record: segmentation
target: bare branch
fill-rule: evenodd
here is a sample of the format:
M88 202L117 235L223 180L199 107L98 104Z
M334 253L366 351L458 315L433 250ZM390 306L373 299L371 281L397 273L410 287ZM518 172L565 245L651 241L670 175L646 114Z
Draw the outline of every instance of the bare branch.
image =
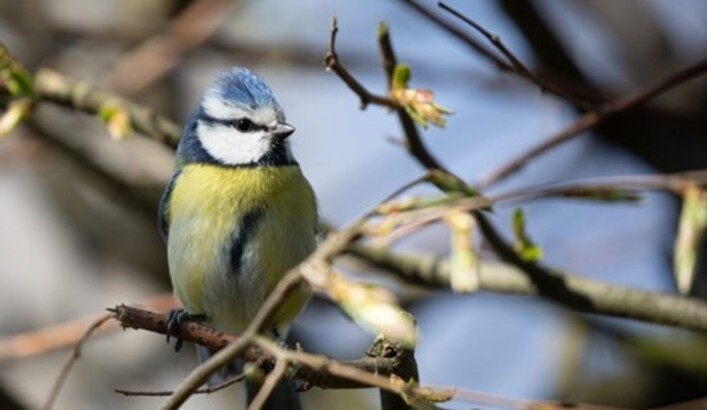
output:
M481 180L479 184L481 188L488 187L506 178L521 169L534 158L584 132L605 122L621 113L644 104L661 94L707 72L707 59L703 59L695 64L659 80L655 83L644 87L607 105L598 111L591 111L581 116L570 126L513 159Z
M10 336L0 339L0 362L11 360L18 360L51 352L55 350L75 345L80 342L85 330L104 315L100 314L85 318L74 320L25 333ZM168 294L160 295L140 301L139 304L152 309L167 310L176 306L172 292ZM116 325L109 323L97 330L97 334L103 334L115 331L120 328Z
M569 101L579 107L587 109L594 107L595 104L589 103L564 90L557 85L543 79L539 77L532 72L504 45L499 36L491 33L484 28L482 26L463 14L442 2L438 2L439 7L455 16L469 25L480 33L504 55L509 61L518 75L537 85L541 91L548 91Z
M279 358L276 362L274 369L268 374L256 396L250 404L247 410L260 410L263 406L274 390L278 382L283 378L288 367L288 362L283 358Z
M644 291L607 283L563 272L554 272L555 277L560 279L568 289L590 303L584 304L562 304L581 312L624 318L700 331L707 331L707 303L698 299L657 292ZM375 266L391 272L407 282L433 288L450 288L450 283L448 262L440 258L397 254L386 249L357 245L350 247L346 252ZM541 294L541 289L520 269L496 262L485 261L481 263L479 272L480 290L490 292L533 295Z
M324 63L326 69L334 71L344 82L360 99L361 109L365 109L368 104L373 104L393 108L397 106L394 101L387 97L379 96L371 93L346 70L340 63L335 47L336 34L338 30L336 17L333 17L328 51L325 56Z
M383 383L384 388L391 385L376 379L375 384L370 384L368 377L376 373L382 380L388 380L385 376L409 372L405 368L410 365L413 352L383 341L378 342L381 346L369 350L364 358L358 360L339 362L332 359L307 353L284 350L275 344L254 335L249 341L243 337L219 331L201 323L186 321L181 327L178 336L184 340L198 343L211 348L218 349L226 345L230 346L242 340L245 347L239 352L244 359L261 365L264 370L272 370L276 357L305 366L297 368L293 377L315 386L341 389L379 387L378 383ZM119 321L124 328L142 329L161 334L166 334L166 322L167 318L165 314L133 306L119 305L112 309L113 317ZM322 371L333 367L334 371ZM347 377L353 373L354 377Z
M111 104L118 104L125 108L129 116L130 123L135 130L140 133L174 148L178 143L181 133L181 127L156 113L151 109L144 107L115 95L101 91L88 84L77 82L67 78L56 72L46 69L42 69L37 72L34 83L39 101L45 101L75 109L97 116L105 106Z
M418 128L403 107L396 107L396 112L398 116L406 138L406 149L428 170L444 169L438 160L437 161L427 149L422 141ZM382 24L379 26L378 37L379 47L381 54L383 67L387 76L389 87L392 87L392 78L397 59L394 52L390 38L389 30L387 25Z
M154 391L141 390L121 389L115 388L114 392L127 396L145 396L150 397L169 396L174 393L172 390ZM219 391L236 383L242 382L245 378L245 374L239 374L215 386L196 390L193 394L210 394Z
M556 85L535 75L529 75L529 71L520 69L512 60L519 62L515 57L509 59L513 63L508 63L499 57L490 49L485 46L469 35L463 30L451 24L434 13L413 0L406 0L401 3L408 6L425 18L456 38L477 53L488 60L497 67L500 71L515 74L522 78L527 80L540 87L541 90L546 90L563 98L566 98L573 102L579 101L580 97L575 96ZM440 7L454 14L459 18L463 18L463 16L450 8L440 3ZM491 42L498 47L499 42L493 41ZM585 106L591 105L588 103L581 103ZM465 18L464 22L470 23ZM475 28L479 28L478 24Z
M54 383L45 404L42 408L44 410L51 410L56 399L73 366L79 358L82 346L94 332L97 329L107 321L112 318L112 314L104 314L98 318L86 329L70 354L61 371Z

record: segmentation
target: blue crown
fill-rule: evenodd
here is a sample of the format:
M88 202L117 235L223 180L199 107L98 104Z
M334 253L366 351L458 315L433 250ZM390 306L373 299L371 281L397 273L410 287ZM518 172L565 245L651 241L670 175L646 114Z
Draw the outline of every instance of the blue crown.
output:
M264 81L258 75L245 68L235 67L219 73L216 79L207 92L207 94L216 95L222 99L231 103L241 105L245 105L253 109L260 107L273 107L279 114L282 110L272 91Z

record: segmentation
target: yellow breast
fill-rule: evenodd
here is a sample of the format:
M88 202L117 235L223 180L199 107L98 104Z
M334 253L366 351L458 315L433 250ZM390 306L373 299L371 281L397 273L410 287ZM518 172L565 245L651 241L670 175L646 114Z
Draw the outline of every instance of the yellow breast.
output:
M190 313L206 314L212 322L225 328L240 328L253 316L264 299L286 272L306 257L315 248L314 233L317 222L316 204L312 189L297 166L238 168L228 168L203 164L191 164L184 167L171 193L168 211L169 234L168 243L169 266L175 293ZM230 253L234 236L244 216L258 209L259 213L258 221L246 241L239 272L233 272ZM275 322L286 322L293 319L306 300L306 295L300 295L287 303L288 308L279 314Z

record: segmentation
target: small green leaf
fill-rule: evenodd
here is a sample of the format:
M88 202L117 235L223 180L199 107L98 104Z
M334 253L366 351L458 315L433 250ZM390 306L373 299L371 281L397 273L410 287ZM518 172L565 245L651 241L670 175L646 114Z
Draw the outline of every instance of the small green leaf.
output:
M394 70L393 79L393 88L401 90L408 88L408 84L411 78L411 70L409 66L405 64L397 64Z
M678 290L683 294L688 294L693 282L700 249L705 238L705 232L707 228L707 193L695 184L685 188L683 195L683 205L676 238L674 252L674 273Z
M446 124L446 116L452 113L451 111L434 102L434 94L431 90L410 88L409 89L408 84L411 78L411 70L409 66L405 64L398 64L395 68L392 81L392 88L390 92L391 97L394 101L405 109L411 119L425 128L431 123L438 127L444 127Z
M8 134L25 118L29 115L32 107L32 100L27 98L22 98L20 99L14 100L9 103L5 112L0 117L0 139Z
M3 85L9 92L12 96L22 98L26 97L32 99L36 96L32 77L20 64L15 61L4 46L0 43L0 78L4 84Z
M479 191L468 185L462 180L452 173L437 169L431 171L426 180L436 185L443 187L445 191L450 191L459 192L469 196L478 196L480 195Z
M516 239L516 248L522 258L527 261L531 262L535 262L541 259L543 255L542 249L533 242L526 232L525 221L525 217L523 211L519 208L514 212L513 221L513 229Z
M600 201L611 202L633 202L640 201L642 198L640 194L629 190L604 188L600 189L592 188L577 188L565 191L561 195L562 197Z
M117 103L106 103L99 109L99 117L106 123L108 131L112 138L117 140L121 140L133 134L133 130L130 121L130 116L126 109L121 105Z

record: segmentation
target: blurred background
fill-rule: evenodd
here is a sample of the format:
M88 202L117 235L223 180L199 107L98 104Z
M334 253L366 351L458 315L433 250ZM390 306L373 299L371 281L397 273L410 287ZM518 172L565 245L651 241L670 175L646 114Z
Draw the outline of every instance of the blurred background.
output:
M297 132L292 138L295 154L318 195L322 218L336 227L346 223L404 183L422 174L419 165L394 141L403 137L395 116L375 106L360 112L358 98L333 74L323 69L332 15L339 17L338 51L342 63L373 92L385 93L386 82L378 57L376 32L379 21L388 21L399 61L412 65L412 87L431 88L440 104L453 110L446 129L429 129L423 137L435 156L471 184L522 151L570 124L581 109L503 72L399 1L285 0L169 0L148 2L133 0L0 0L0 41L31 71L44 66L147 105L181 124L217 71L236 64L254 69L272 86ZM31 119L0 143L0 338L95 314L119 303L137 301L170 291L164 247L156 231L156 206L172 168L172 151L138 136L116 144L98 118L43 103ZM422 383L513 397L571 400L643 409L707 396L707 341L703 335L630 321L578 315L539 299L486 293L462 296L443 292L409 292L398 285L405 307L417 317L421 333L417 356ZM447 0L449 4L493 32L530 68L595 102L606 101L661 78L707 56L707 3L699 0L564 0ZM543 247L547 264L605 281L645 289L675 292L671 258L680 203L675 197L655 193L634 204L604 204L543 200L524 205L532 237ZM490 192L582 177L682 171L707 167L707 81L699 78L541 157ZM197 363L191 348L175 354L162 338L146 332L123 331L90 340L57 401L56 409L139 409L156 407L162 399L120 396L112 391L117 387L154 390L174 388ZM360 358L373 339L326 302L314 301L299 319L293 332L306 349L345 359ZM37 408L43 403L68 351L62 350L21 360L0 359L0 408ZM314 389L302 395L309 409L376 408L376 391L325 391ZM445 257L448 251L448 229L435 225L396 245L400 249ZM208 396L193 396L183 408L231 408L239 387ZM496 208L493 219L509 233L513 206ZM700 271L691 293L699 297L707 296L705 275ZM419 2L464 30L469 30L430 1ZM470 408L470 404L455 400L449 407Z

